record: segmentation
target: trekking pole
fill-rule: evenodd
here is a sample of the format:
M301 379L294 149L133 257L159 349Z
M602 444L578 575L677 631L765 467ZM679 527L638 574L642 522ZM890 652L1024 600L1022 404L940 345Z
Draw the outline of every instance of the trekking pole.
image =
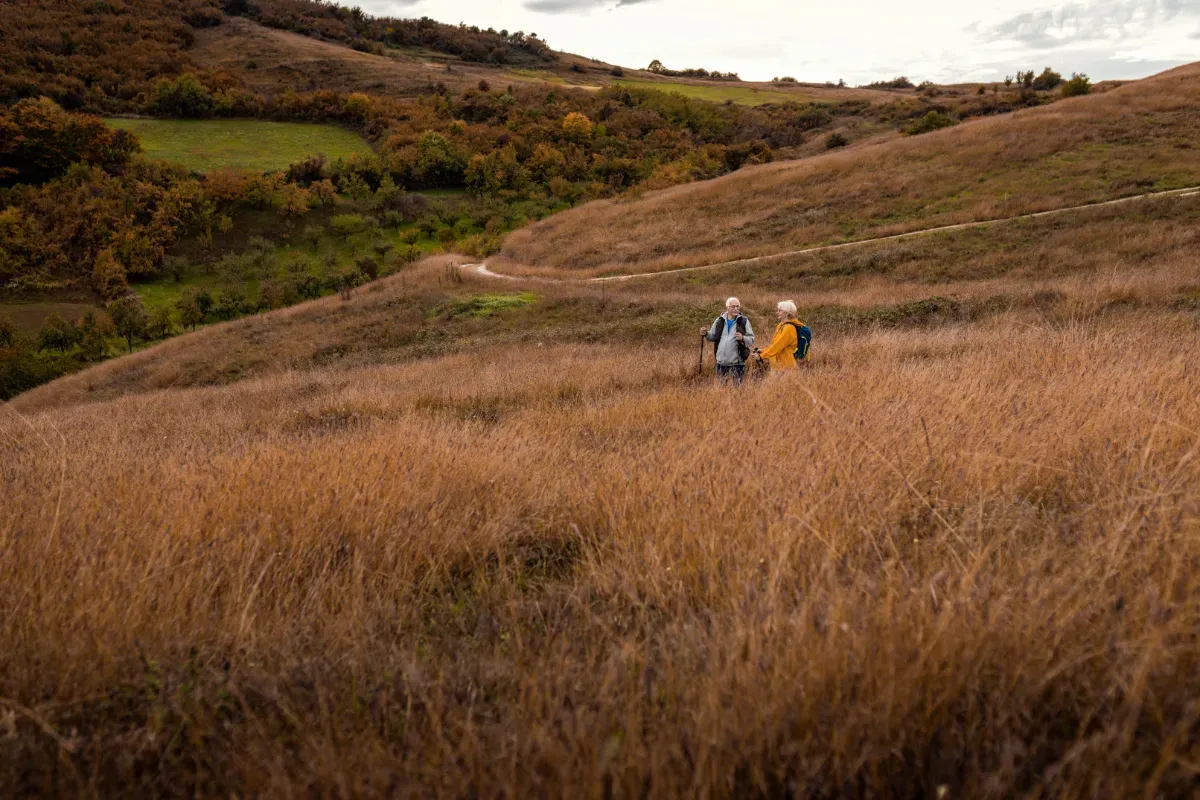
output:
M704 347L706 339L702 334L700 342L699 358L698 367L698 377L702 377L703 355L704 351Z

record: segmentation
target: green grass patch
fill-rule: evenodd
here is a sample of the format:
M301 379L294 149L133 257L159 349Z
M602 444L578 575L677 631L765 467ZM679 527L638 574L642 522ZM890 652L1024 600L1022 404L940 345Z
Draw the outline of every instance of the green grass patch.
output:
M487 294L457 299L441 309L437 309L435 314L448 318L463 316L476 317L485 317L532 305L536 302L537 296L529 291L519 293Z
M309 156L320 154L331 160L357 153L366 154L372 152L367 142L351 131L332 125L251 120L160 120L109 118L104 120L110 127L132 131L139 137L148 158L182 164L190 169L203 172L221 168L239 168L265 171L280 170Z
M617 79L614 84L631 88L652 90L677 93L688 97L715 103L723 103L727 101L746 106L756 106L768 103L807 102L813 99L811 95L795 91L771 90L731 83L727 85L698 85L681 83Z

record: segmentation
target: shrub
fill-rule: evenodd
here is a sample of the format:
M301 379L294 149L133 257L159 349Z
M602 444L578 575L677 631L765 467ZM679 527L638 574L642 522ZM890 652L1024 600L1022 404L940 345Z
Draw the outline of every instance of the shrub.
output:
M13 347L17 338L17 332L15 324L9 315L0 314L0 347Z
M486 92L490 91L490 83L485 79L481 79L478 84L478 89L482 92Z
M286 180L290 183L296 183L307 187L316 182L326 178L325 157L316 154L289 166L286 172Z
M848 140L843 134L836 132L829 134L825 141L825 149L830 150L844 147L848 144Z
M168 116L197 118L211 115L216 105L212 93L194 74L186 73L173 80L161 79L155 86L151 110Z
M591 137L594 126L588 117L578 112L572 112L566 115L562 124L562 131L565 139L580 142L585 141Z
M358 260L357 267L366 280L376 280L379 276L379 264L373 258L365 257Z
M867 85L867 88L884 89L903 89L914 88L913 83L905 76L901 76L888 81L883 81L873 82Z
M1032 80L1031 87L1036 90L1051 90L1063 83L1063 79L1060 73L1053 70L1047 65L1042 73Z
M1068 97L1081 96L1089 94L1091 90L1091 85L1090 78L1085 74L1073 73L1071 79L1065 82L1062 89L1062 97Z
M45 321L38 336L38 350L56 350L64 354L78 344L82 337L80 329L64 319L60 314L53 313Z
M905 128L904 133L910 136L918 135L953 126L957 123L953 118L939 111L931 111Z
M620 78L620 77L624 77L624 70L619 66L614 66L610 71L610 75Z

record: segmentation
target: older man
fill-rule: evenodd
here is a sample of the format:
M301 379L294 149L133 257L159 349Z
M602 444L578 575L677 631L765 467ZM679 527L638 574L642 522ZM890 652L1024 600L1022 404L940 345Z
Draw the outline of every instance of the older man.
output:
M714 343L717 374L719 378L740 383L744 378L746 360L754 344L755 335L748 319L742 315L740 302L735 296L727 299L725 313L719 316L709 328L702 328L701 333L707 340Z

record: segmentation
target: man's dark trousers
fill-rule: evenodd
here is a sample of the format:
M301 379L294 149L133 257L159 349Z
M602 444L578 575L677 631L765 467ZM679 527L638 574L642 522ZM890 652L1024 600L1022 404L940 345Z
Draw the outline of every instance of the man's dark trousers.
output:
M722 380L732 380L733 383L738 384L744 382L745 370L745 365L722 365L718 364L716 367L718 378Z

